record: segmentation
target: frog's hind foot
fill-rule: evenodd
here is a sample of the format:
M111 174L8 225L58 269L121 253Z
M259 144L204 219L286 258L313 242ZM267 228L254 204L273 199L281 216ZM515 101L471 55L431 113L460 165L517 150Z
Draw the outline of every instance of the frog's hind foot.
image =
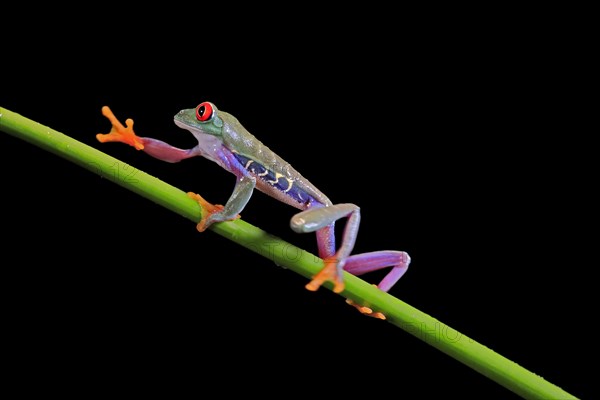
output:
M332 281L334 285L333 290L335 293L339 293L343 291L345 286L344 281L343 283L342 269L338 267L338 260L334 256L332 257L324 258L323 260L325 264L321 271L315 275L311 281L305 286L308 290L312 291L316 291L324 282L328 281Z
M380 312L374 312L370 307L362 306L350 299L346 299L346 303L354 307L362 314L371 317L383 320L387 319L386 318L384 314Z

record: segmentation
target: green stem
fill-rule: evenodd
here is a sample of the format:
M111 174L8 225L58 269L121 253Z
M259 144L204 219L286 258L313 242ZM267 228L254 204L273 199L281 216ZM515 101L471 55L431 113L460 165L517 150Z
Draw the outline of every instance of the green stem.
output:
M349 273L344 274L346 285L341 295L385 314L388 322L399 327L524 398L531 399L577 399L564 390L428 315ZM163 206L192 221L200 221L201 213L199 205L184 192L125 163L50 128L0 107L0 130L24 140L71 161ZM211 225L213 231L273 261L277 264L310 278L323 267L322 259L241 220ZM331 289L331 283L325 283L324 287Z

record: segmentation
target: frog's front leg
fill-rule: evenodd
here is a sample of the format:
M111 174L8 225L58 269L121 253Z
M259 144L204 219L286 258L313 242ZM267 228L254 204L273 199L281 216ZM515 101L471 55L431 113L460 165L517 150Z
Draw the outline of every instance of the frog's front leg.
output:
M131 145L138 150L142 150L153 157L168 162L175 163L187 158L202 155L201 150L198 145L190 149L181 149L170 145L162 141L151 138L137 136L133 129L134 120L130 119L125 120L126 126L120 123L107 105L102 108L102 114L112 123L111 131L107 134L97 134L95 138L102 143L111 142L119 142Z
M236 219L240 217L239 213L242 211L250 199L256 184L256 179L246 174L238 176L233 192L224 206L219 205L215 206L207 202L200 196L194 193L188 193L189 196L198 201L203 210L203 215L201 220L197 225L198 231L202 232L215 222L219 222ZM205 217L204 212L209 212Z
M133 120L128 118L125 122L125 126L116 118L108 106L103 106L102 111L103 115L108 118L112 125L111 131L107 134L97 134L96 136L99 141L103 143L110 142L119 142L131 145L138 150L141 150L153 157L164 161L173 163L196 156L202 156L203 152L199 145L189 149L181 149L170 145L160 140L146 137L141 137L136 135L133 129ZM206 201L199 195L190 192L188 195L198 202L202 209L202 219L197 226L198 230L202 231L215 222L231 219L240 218L235 210L240 210L240 204L245 205L244 198L248 198L252 191L253 185L247 185L247 180L238 179L238 183L230 200L226 206L218 204L214 205Z

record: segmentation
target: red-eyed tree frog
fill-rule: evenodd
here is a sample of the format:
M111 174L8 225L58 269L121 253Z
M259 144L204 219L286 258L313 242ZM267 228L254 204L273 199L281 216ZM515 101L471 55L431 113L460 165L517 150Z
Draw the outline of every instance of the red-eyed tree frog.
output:
M151 156L172 163L196 156L202 156L214 162L235 175L236 181L232 194L224 205L213 205L194 193L187 193L198 202L202 209L202 217L197 226L197 230L202 232L214 223L236 219L247 204L255 188L264 193L295 208L302 210L291 218L291 229L299 233L316 232L318 255L324 260L324 266L305 287L314 292L326 281L333 281L333 292L340 293L344 288L342 270L358 275L388 267L392 268L377 286L381 290L387 292L406 272L410 262L410 256L404 251L380 251L351 255L358 232L360 217L360 207L350 203L334 204L320 191L291 166L246 130L234 116L220 110L212 102L203 102L194 108L181 110L174 117L174 123L179 127L191 132L199 143L191 149L181 149L156 139L137 136L133 130L133 119L126 119L126 127L122 125L107 106L102 107L102 114L113 124L110 133L95 136L101 142L123 142L145 152ZM334 229L335 222L342 218L347 218L340 246L337 250ZM384 319L384 315L347 301L365 314Z

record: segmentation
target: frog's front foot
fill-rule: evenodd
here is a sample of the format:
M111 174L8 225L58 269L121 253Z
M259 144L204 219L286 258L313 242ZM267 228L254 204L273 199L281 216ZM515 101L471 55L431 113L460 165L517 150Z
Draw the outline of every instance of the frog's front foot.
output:
M204 232L212 223L216 222L220 222L220 220L214 218L213 215L220 212L224 209L224 206L219 204L213 204L207 201L200 195L192 192L188 192L187 195L191 198L197 201L200 206L202 210L202 216L200 220L197 225L197 230L200 232ZM234 220L240 218L239 214L229 220Z
M323 259L325 266L317 273L309 283L304 287L311 291L315 291L326 281L332 281L334 285L333 292L338 293L343 291L345 287L342 274L342 269L339 265L339 260L334 256Z
M108 118L112 125L111 131L107 134L97 134L96 136L97 140L103 143L108 142L120 142L128 144L134 147L138 150L144 149L143 140L134 133L133 128L133 119L128 119L125 121L126 127L122 125L114 115L108 106L104 106L102 109L102 114L107 118Z

